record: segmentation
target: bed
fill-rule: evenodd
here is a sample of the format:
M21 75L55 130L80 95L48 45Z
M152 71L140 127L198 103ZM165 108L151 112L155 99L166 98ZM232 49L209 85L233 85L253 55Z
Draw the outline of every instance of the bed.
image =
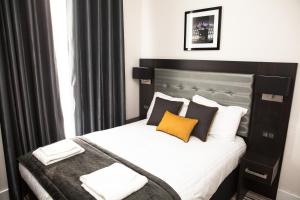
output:
M225 178L238 166L238 162L240 158L246 150L246 145L244 141L241 137L236 137L235 142L222 143L211 138L205 143L193 136L187 144L178 139L167 134L155 131L155 127L146 125L146 120L142 120L124 126L89 134L84 137L120 156L142 168L160 178L171 186L179 195L183 199L209 199L214 193ZM48 193L43 189L34 177L24 166L20 165L20 171L21 175L38 199L52 199ZM132 146L136 147L133 150Z
M210 137L204 142L192 136L189 142L187 143L167 134L155 130L155 126L146 125L146 119L122 126L107 130L91 133L83 136L85 139L119 156L161 179L175 190L181 199L218 199L219 195L227 191L226 187L230 187L230 196L234 187L234 180L227 183L223 183L235 174L232 173L237 171L239 160L246 151L246 144L243 138L247 137L249 125L249 119L251 111L253 74L214 73L206 72L177 70L171 69L155 69L155 91L161 91L170 95L183 97L191 99L192 95L199 94L219 102L225 105L236 105L244 107L249 110L246 116L242 118L235 140L230 142L221 141ZM53 199L41 185L34 175L20 163L19 168L21 176L38 199ZM220 188L225 191L219 192Z

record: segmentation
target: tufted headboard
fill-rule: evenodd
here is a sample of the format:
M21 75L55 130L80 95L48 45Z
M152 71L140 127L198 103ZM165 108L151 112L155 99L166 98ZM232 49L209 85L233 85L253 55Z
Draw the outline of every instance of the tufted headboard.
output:
M242 119L237 134L246 138L248 134L252 99L252 87L254 78L253 74L222 73L214 72L191 71L171 69L155 68L155 76L154 87L155 91L159 91L174 97L183 97L188 99L192 99L193 95L197 94L213 100L223 105L234 105L243 107L248 109L248 113Z

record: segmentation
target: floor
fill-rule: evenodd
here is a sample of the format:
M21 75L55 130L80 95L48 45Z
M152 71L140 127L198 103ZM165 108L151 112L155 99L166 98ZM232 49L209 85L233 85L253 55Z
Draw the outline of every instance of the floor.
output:
M249 191L246 196L243 200L272 200L268 198L260 195L253 192ZM236 195L235 195L230 199L232 200L236 200Z

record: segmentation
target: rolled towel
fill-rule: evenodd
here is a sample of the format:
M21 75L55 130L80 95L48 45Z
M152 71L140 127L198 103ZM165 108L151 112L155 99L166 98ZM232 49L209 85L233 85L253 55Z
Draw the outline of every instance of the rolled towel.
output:
M118 163L114 163L108 167L106 167L86 175L80 176L80 180L82 183L82 187L94 197L98 200L120 200L125 198L134 192L135 192L142 188L148 181L148 179L122 164Z
M67 139L42 147L41 147L34 151L33 154L37 159L45 165L49 165L54 163L65 159L81 153L85 151L83 148L73 141L69 139Z

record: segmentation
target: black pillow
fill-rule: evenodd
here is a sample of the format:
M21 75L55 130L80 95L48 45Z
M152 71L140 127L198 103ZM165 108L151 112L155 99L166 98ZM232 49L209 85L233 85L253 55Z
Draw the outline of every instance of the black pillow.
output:
M178 115L179 112L183 104L183 102L177 101L171 101L157 97L156 97L152 112L150 117L147 123L149 125L153 125L157 126L160 122L164 115L166 111L168 111L174 114Z
M198 123L193 130L191 134L192 135L200 139L205 142L207 137L208 132L212 121L218 109L217 107L209 107L199 104L196 103L192 101L189 104L188 109L186 115L187 118L191 118L198 119Z

